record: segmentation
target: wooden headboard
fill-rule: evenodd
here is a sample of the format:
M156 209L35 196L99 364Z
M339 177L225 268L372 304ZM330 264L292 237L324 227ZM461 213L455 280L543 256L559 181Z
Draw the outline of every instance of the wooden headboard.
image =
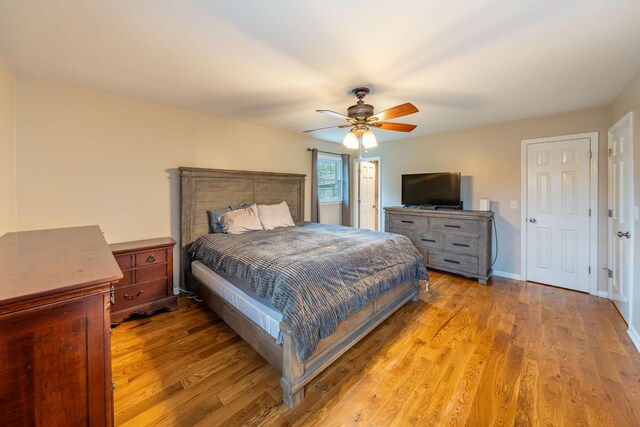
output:
M245 202L253 202L259 204L274 204L286 201L290 209L294 221L304 221L305 185L305 174L299 174L244 171L179 167L181 178L181 245L184 252L197 238L208 233L209 229L207 211L220 209Z

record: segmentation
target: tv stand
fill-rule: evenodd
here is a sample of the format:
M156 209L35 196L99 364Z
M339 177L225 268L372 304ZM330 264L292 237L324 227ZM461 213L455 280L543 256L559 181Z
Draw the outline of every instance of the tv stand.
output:
M493 212L453 210L427 210L420 208L385 207L385 231L404 235L410 238L416 247L424 257L427 267L434 269L476 278L480 284L486 284L492 273L491 265L492 243L492 228Z

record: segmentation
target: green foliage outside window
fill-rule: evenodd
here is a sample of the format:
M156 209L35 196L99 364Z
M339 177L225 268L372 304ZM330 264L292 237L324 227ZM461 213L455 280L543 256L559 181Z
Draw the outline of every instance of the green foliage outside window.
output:
M341 159L320 158L317 165L318 171L318 192L320 201L337 201L342 200L342 163Z

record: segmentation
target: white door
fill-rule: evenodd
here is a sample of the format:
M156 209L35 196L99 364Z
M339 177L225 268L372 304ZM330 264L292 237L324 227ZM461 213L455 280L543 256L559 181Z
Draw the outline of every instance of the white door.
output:
M590 138L582 138L528 144L527 149L527 268L526 272L528 280L585 292L589 291L589 232Z
M632 121L632 115L627 115L609 130L608 138L609 198L609 228L609 276L610 296L626 322L630 324L630 303L631 299L633 270L632 260L633 216L633 188Z
M360 171L359 194L360 198L359 211L359 228L377 230L377 205L376 207L377 191L376 164L373 162L364 161L360 163Z

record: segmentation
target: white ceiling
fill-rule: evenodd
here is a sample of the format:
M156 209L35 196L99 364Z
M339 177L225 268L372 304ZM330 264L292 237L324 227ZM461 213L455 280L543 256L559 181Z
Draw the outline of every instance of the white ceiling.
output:
M418 124L418 128L410 134L377 130L378 140L390 140L609 104L640 68L640 0L469 0L353 1L325 0L317 2L288 0L187 1L151 0L122 1L104 0L0 0L0 50L19 73L85 86L296 133L307 129L343 123L313 111L320 108L344 112L355 100L349 90L361 84L373 88L366 100L379 111L407 101L414 103L421 112L395 121ZM341 142L345 130L317 132L316 137Z

